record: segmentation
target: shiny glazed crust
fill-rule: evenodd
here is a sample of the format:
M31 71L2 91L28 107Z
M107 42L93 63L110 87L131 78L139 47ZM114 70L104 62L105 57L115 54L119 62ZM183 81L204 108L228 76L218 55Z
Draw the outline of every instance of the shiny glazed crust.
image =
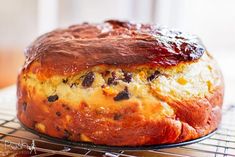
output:
M134 146L171 143L175 143L194 139L205 135L211 132L217 128L221 118L221 111L223 99L223 81L221 73L214 59L206 52L204 47L197 43L191 44L199 49L188 49L190 53L183 50L179 50L177 57L173 55L173 49L170 45L167 52L160 49L157 51L166 58L159 59L161 55L153 57L155 59L139 59L139 53L143 51L132 51L132 49L128 49L126 57L130 54L138 58L132 57L128 59L119 59L120 55L114 55L120 52L114 45L112 54L116 57L118 61L111 65L112 58L107 60L102 55L101 48L97 47L101 52L94 53L94 64L88 59L82 62L88 63L85 67L79 63L74 63L80 60L76 57L84 52L71 52L72 46L68 49L63 49L63 55L69 54L67 58L62 59L56 54L61 54L61 50L45 46L42 40L53 39L47 34L36 42L31 45L27 51L26 62L19 75L18 80L17 92L18 100L17 105L18 119L26 126L48 135L73 141L82 141L117 146ZM127 34L129 40L137 37L128 34L128 30L137 29L137 25L123 22L113 21L109 21L104 25L113 31L108 34L114 39L123 39L119 35ZM70 28L82 28L87 31L80 34L79 40L90 33L94 35L93 25L91 30L86 27L90 24L83 24L85 25L74 26ZM154 33L149 30L156 30L155 26L147 25L141 25L149 28L147 36ZM146 49L145 57L154 52L150 51L146 45L140 47ZM54 58L43 51L49 50L55 54ZM63 63L55 62L56 57ZM175 43L179 43L181 39L175 39ZM191 39L183 39L189 43ZM67 30L62 30L62 32L70 32ZM58 70L53 70L57 66ZM100 59L101 63L96 61ZM69 46L64 43L65 47ZM92 49L87 48L90 52ZM202 48L204 53L201 54ZM112 24L112 28L108 27ZM127 48L125 44L123 48Z
M31 63L36 60L41 64L33 69L35 73L41 73L44 75L51 76L56 74L63 75L71 75L94 66L101 65L114 65L117 67L134 67L137 65L162 66L167 67L176 65L182 62L194 61L200 58L206 50L201 42L196 36L155 26L156 25L140 24L135 24L134 23L111 20L101 24L92 24L84 23L80 25L75 25L65 29L59 29L43 35L33 42L25 51L26 57L26 61L24 65L25 69L30 68Z

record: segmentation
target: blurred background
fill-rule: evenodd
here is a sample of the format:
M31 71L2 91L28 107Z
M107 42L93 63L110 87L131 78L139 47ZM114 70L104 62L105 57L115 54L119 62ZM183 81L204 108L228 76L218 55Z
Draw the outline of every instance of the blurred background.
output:
M235 8L235 0L149 0L0 0L0 89L15 83L19 67L23 64L24 60L23 52L25 47L31 43L36 37L46 32L59 27L65 27L69 25L84 22L101 22L106 19L118 19L129 20L137 22L153 23L195 34L199 36L207 47L208 51L212 53L218 61L223 71L226 83L226 99L227 103L232 102L235 89Z

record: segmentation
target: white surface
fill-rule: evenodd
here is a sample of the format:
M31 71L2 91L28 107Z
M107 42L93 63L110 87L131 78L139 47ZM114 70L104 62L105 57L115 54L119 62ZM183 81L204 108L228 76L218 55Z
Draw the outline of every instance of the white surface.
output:
M38 0L38 18L38 34L40 35L47 32L52 30L57 27L58 27L58 1L56 0Z
M125 19L140 22L152 22L169 27L196 34L202 39L207 48L217 54L216 50L228 52L235 49L235 13L234 8L235 4L235 0L162 0L32 0L2 0L0 7L0 45L16 46L20 45L24 48L37 37L38 34L58 27L62 27L86 21L93 22L100 22L108 18Z
M222 52L220 53L214 54L215 59L217 60L222 71L224 77L225 85L225 104L230 104L235 103L235 52L228 52L224 53Z
M0 91L0 107L3 108L7 109L12 108L10 109L15 109L16 105L16 86L14 85L9 87L8 87L1 90ZM13 102L15 103L12 103Z

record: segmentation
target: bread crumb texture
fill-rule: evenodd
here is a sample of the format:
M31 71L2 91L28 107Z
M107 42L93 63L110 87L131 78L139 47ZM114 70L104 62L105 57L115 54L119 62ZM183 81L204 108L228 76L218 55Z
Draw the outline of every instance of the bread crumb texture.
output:
M122 69L101 65L81 72L72 76L53 76L46 79L42 79L32 72L24 73L21 82L22 85L27 87L27 89L33 93L32 91L51 102L60 100L71 106L76 108L76 105L84 103L88 105L90 109L99 109L104 110L107 112L123 108L127 104L137 104L140 113L147 119L156 119L163 116L174 116L174 110L160 97L167 97L179 100L205 97L208 93L212 92L214 88L221 84L220 73L216 65L215 61L205 54L204 56L196 62L184 63L169 68L157 67L138 66L135 69L131 68Z

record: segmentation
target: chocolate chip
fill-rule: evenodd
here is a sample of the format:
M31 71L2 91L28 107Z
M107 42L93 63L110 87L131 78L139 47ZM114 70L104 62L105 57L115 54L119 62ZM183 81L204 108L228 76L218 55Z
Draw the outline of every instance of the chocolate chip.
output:
M26 111L27 105L26 101L25 103L24 101L22 105L23 111Z
M124 77L123 81L129 83L132 81L132 73L127 72L123 71Z
M129 92L126 90L120 92L114 97L114 101L126 100L130 98Z
M57 101L59 97L57 96L59 95L54 95L50 96L46 99L48 99L48 102L53 102Z
M157 78L160 74L160 72L159 71L155 71L154 73L147 78L147 81L152 81Z
M59 118L61 116L61 112L57 111L56 114Z
M109 79L108 77L107 84L110 85L117 85L118 83L116 79L118 79L116 77L116 73L114 71L111 73L111 77Z
M82 86L88 88L86 87L90 87L92 84L94 80L95 76L93 72L89 72L88 75L87 73L82 83Z
M116 78L116 72L114 70L111 74L113 78Z
M115 78L108 78L107 84L110 85L113 83L114 79Z
M119 83L114 79L116 78L108 78L107 84L110 85L117 85Z
M122 115L118 113L115 113L113 118L114 120L118 120L122 119Z
M62 79L62 81L65 85L68 81L68 78L64 79Z

